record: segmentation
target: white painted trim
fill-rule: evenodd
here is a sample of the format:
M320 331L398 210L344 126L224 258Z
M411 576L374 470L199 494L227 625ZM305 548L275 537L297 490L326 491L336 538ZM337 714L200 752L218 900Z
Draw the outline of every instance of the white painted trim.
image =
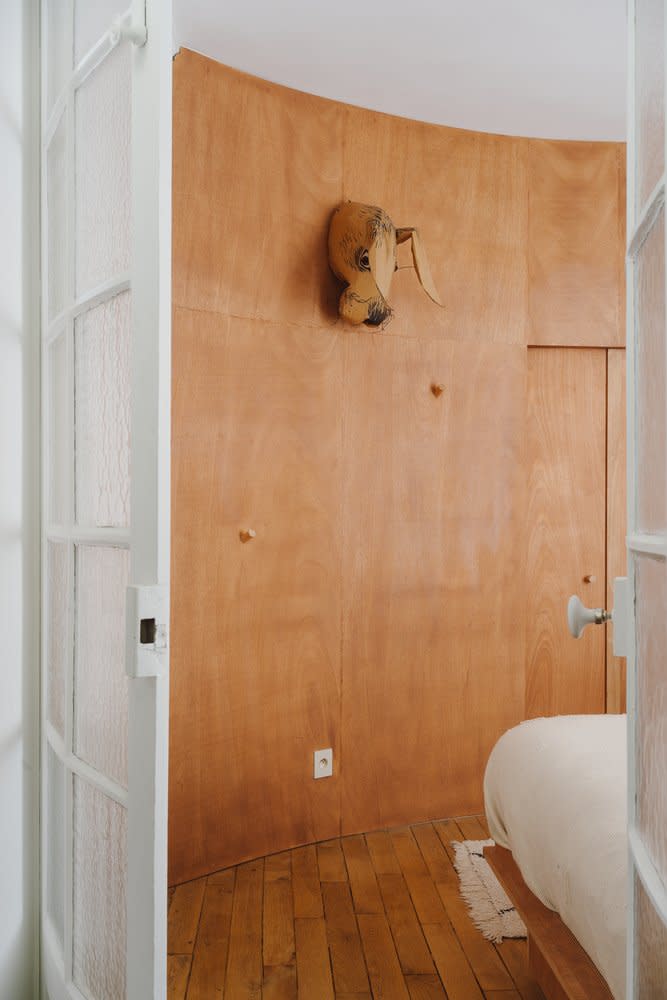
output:
M42 956L44 984L48 1000L87 1000L72 981L67 982L62 957L57 939L51 925L49 918L45 915L42 929L43 943Z
M47 721L45 725L47 743L53 750L68 771L80 777L123 807L127 807L127 791L123 786L111 779L83 760L67 750L65 743L53 726Z
M634 411L635 403L634 285L634 263L630 253L631 242L635 231L636 207L635 50L635 32L636 0L627 0L627 123L628 127L626 151L626 417L627 450L626 455L627 517L628 532L633 533L635 529ZM633 553L630 549L627 554L627 571L629 595L628 620L628 641L626 665L627 753L628 769L628 817L634 817L635 777L635 639L634 612L635 590ZM626 934L626 1000L634 1000L634 876L631 851L628 843L628 872L626 889L627 911Z
M663 557L667 557L667 536L639 533L632 533L627 536L626 541L627 548L633 552Z
M21 443L23 472L20 487L24 495L22 537L23 603L23 621L16 626L22 630L23 706L24 755L23 760L24 786L23 801L16 803L17 812L22 813L24 836L24 923L29 929L29 959L32 971L29 989L35 998L40 994L41 936L41 832L42 826L41 755L41 578L41 296L41 75L39 71L41 20L39 0L23 0L22 72L23 100L21 127L22 169L22 314L23 408L20 416L23 430Z
M125 528L89 528L82 526L57 525L49 523L46 528L49 540L62 541L70 541L76 544L93 544L101 546L129 547L131 536L130 530Z
M646 848L641 835L635 826L629 829L629 840L631 856L634 863L634 867L653 906L663 923L667 926L667 889Z
M631 238L627 251L627 255L634 260L637 256L640 249L649 234L665 203L665 174L663 173L642 209L634 232L630 234Z
M65 307L62 312L49 322L45 328L46 332L46 342L50 343L57 337L67 322L76 318L81 314L110 299L130 288L130 273L123 273L103 283L90 291L79 296L70 305Z
M628 786L628 859L626 971L626 1000L635 1000L637 961L635 942L636 924L635 877L637 873L662 921L667 924L667 892L650 859L637 828L637 734L636 599L635 577L638 557L644 555L667 558L667 539L664 535L644 533L638 530L636 503L637 478L636 474L637 456L636 401L639 386L636 361L637 309L634 269L637 256L665 204L665 171L642 207L637 205L638 149L638 127L636 111L635 69L637 58L636 22L637 0L628 0L628 116L627 172L627 233L628 243L626 261L627 289L627 429L628 583L630 590L630 632L627 654ZM664 20L663 59L667 51L667 16ZM667 108L667 75L663 107ZM667 426L667 409L662 417L662 426ZM663 164L667 164L667 146L663 153ZM667 289L667 269L662 279ZM667 382L667 371L662 371L662 379Z
M133 0L134 23L138 23L145 10L148 43L133 52L132 222L134 228L132 274L133 304L132 415L132 488L133 493L131 585L138 586L164 586L169 613L170 537L171 336L172 5L170 0ZM167 856L167 805L169 706L169 649L163 653L164 675L129 679L129 778L127 923L128 933L127 1000L166 1000Z
M66 106L73 104L73 93L80 88L105 59L117 46L120 40L114 36L113 25L110 24L105 32L83 56L70 74L64 89L57 97L45 123L43 131L45 144L49 143L56 129L59 118ZM130 22L131 8L128 8L120 18L121 22ZM70 20L71 34L73 34L73 20ZM46 100L42 106L46 109ZM42 22L46 26L46 18ZM73 43L70 51L74 51ZM68 8L67 14L68 18L70 12Z

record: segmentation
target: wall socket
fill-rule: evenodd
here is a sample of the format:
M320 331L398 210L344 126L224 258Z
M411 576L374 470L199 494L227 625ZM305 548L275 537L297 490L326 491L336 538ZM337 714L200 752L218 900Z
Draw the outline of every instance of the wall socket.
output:
M332 776L333 772L333 752L332 748L321 749L314 751L314 779Z

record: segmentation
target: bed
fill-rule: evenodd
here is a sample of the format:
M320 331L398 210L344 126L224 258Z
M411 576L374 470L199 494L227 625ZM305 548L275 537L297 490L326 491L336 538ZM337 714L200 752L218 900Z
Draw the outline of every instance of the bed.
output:
M568 716L530 720L509 731L497 742L487 765L484 787L486 814L491 836L497 845L484 853L528 926L530 965L548 1000L625 999L626 900L627 886L626 716L600 716Z

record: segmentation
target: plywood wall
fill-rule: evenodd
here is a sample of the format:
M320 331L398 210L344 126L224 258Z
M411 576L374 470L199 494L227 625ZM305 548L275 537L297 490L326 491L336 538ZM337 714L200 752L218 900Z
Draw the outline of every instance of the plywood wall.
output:
M351 108L255 80L192 53L180 52L174 70L174 304L172 686L170 789L170 880L180 881L249 857L345 832L479 809L484 762L498 735L525 715L525 574L527 343L622 345L621 315L619 249L612 236L623 182L619 149L611 144L544 143L444 129ZM348 328L337 317L338 288L325 259L328 218L343 197L381 204L398 225L419 225L445 309L427 299L410 268L397 272L390 295L396 318L384 332ZM334 747L334 778L312 780L312 750ZM582 213L598 214L594 252L587 252ZM559 247L555 263L543 234L554 233ZM429 390L434 380L447 387L437 400ZM576 246L574 266L566 266L569 240ZM244 545L238 534L247 527L257 534ZM561 211L576 195L577 211Z

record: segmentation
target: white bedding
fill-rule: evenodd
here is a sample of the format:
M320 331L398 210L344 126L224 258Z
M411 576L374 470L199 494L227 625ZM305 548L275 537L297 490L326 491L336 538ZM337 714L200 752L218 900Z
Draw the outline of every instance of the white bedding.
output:
M566 716L531 720L505 733L494 747L486 769L484 786L486 814L492 838L500 845L510 849L528 887L545 905L558 912L607 981L616 1000L625 1000L626 894L627 889L626 716Z

